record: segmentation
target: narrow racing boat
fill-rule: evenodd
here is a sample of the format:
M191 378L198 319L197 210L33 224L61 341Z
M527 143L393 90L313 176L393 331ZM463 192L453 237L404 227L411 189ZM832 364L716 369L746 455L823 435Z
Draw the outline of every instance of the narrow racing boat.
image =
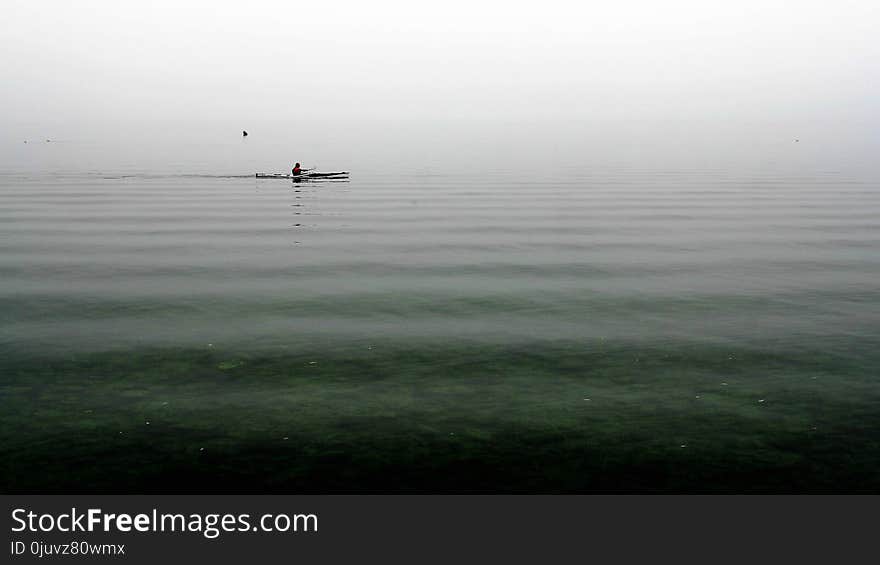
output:
M331 172L305 171L297 175L278 173L256 173L256 178L267 179L291 179L295 180L316 179L337 179L348 178L349 172L345 171Z

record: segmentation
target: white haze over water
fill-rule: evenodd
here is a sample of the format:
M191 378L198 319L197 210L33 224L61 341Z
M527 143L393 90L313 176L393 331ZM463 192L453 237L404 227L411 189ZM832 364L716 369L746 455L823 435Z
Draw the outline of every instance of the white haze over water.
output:
M258 170L281 170L294 159L328 168L483 169L594 166L780 166L787 169L869 168L880 147L878 3L870 1L814 2L751 1L725 2L670 1L562 2L216 2L20 1L4 1L0 56L4 87L0 92L0 167L7 171L112 170L249 173Z

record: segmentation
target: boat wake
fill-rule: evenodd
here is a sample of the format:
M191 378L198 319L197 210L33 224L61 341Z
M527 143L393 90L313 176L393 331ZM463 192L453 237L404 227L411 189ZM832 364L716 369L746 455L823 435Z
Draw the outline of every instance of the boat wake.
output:
M181 178L235 179L236 178L252 178L253 174L240 175L242 174L205 174L183 173L175 174L133 174L111 175L102 174L100 178L109 179L158 179Z

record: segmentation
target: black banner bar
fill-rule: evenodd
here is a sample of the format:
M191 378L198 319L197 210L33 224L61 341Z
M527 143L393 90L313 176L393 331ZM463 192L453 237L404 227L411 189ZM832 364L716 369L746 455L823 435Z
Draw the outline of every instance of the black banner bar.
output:
M461 562L542 562L608 560L628 562L665 558L705 563L721 561L791 563L797 558L822 559L832 562L870 550L876 497L458 496L15 496L3 497L6 563L57 562L196 563L289 562L353 562L416 563L441 560Z

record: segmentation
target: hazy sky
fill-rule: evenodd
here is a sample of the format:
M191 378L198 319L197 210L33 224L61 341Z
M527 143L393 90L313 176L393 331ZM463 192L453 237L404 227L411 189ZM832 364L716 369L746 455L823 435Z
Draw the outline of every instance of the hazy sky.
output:
M648 1L558 2L470 1L268 2L3 0L0 51L3 87L0 91L0 121L8 124L135 120L254 120L369 116L392 119L428 118L705 119L796 119L861 120L877 116L880 69L880 1L860 1Z

